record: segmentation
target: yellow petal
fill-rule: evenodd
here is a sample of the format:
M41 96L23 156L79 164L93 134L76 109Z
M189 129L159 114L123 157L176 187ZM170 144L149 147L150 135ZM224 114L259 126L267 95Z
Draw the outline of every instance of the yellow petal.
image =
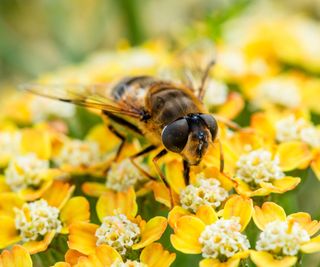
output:
M212 207L208 206L202 206L197 210L196 215L196 216L202 220L206 225L209 225L213 223L218 219L218 215L217 214Z
M236 117L242 110L245 104L241 94L240 94L236 92L233 92L229 93L227 100L219 109L217 114L223 117L228 119L232 119Z
M242 226L241 231L243 231L246 227L250 221L252 216L253 210L253 204L252 200L246 197L237 195L232 195L227 201L224 207L223 211L223 215L222 215L224 219L229 219L232 217L239 217L241 226Z
M50 206L56 207L60 209L63 207L71 196L75 188L76 187L72 186L68 183L67 183L60 181L54 181L52 185L43 193L42 198L46 200Z
M0 193L7 192L11 192L11 189L8 185L5 180L5 177L2 175L0 175Z
M143 249L140 256L140 261L145 264L149 267L169 267L174 261L176 257L176 253L171 253L168 251L164 250L163 246L159 243L153 243Z
M21 238L20 239L19 233L16 228L15 225L14 217L4 216L0 216L1 227L0 228L0 249L2 249L12 244L19 242Z
M264 202L261 208L257 206L254 207L253 218L254 221L256 225L259 229L263 231L268 223L278 220L283 221L287 220L286 219L286 215L284 209L280 206L272 202Z
M311 239L311 240L303 244L300 248L303 253L315 253L320 251L320 236L318 236Z
M35 254L39 252L45 251L48 247L53 239L55 235L55 231L51 231L44 236L43 240L39 241L30 241L23 244L23 247L31 254Z
M108 152L113 150L117 147L118 147L121 140L114 134L111 132L105 124L101 124L94 126L90 131L86 137L86 140L89 140L97 142L99 144L100 148L103 152Z
M115 213L119 213L124 214L129 217L135 217L137 210L137 206L135 192L133 188L129 188L127 192L118 192L109 190L104 194L100 196L97 202L96 208L98 216L101 222L105 216L111 216L115 214Z
M55 263L52 267L70 267L72 266L68 263L64 262L59 262Z
M118 259L122 260L122 259L119 253L113 248L109 246L105 245L101 245L95 249L95 254L98 258L104 267L105 266L109 266Z
M167 225L167 219L163 217L159 216L156 216L149 220L145 226L142 230L141 235L141 239L139 243L133 245L132 248L135 249L139 249L144 247L150 244L155 241L159 240L166 229Z
M60 218L63 223L67 226L77 221L89 221L90 217L90 208L89 203L86 198L82 197L78 196L80 197L74 197L70 199L62 209L60 214Z
M309 236L311 236L318 232L320 228L320 222L316 220L312 220L310 214L303 212L300 212L289 215L287 219L292 220L300 224L300 226L308 232Z
M42 130L32 129L25 129L22 131L21 144L21 152L24 154L31 153L35 153L39 158L44 159L50 159L51 153L51 141L50 136L48 132Z
M288 171L293 170L300 167L302 165L304 165L312 159L312 153L307 144L301 142L295 141L291 141L293 142L288 142L279 144L276 155L277 154L279 156L280 160L280 167L281 167L283 171Z
M33 201L41 197L44 192L52 185L53 181L54 180L47 180L49 181L44 181L40 186L39 188L35 189L29 187L24 189L19 192L19 194L24 200L29 201Z
M235 178L234 180L236 184L235 187L236 192L241 195L248 197L259 196L265 196L270 194L271 193L270 188L260 188L253 190L251 190L250 186L239 178Z
M235 258L231 258L226 262L221 262L217 259L205 259L201 261L200 262L199 266L202 267L235 267L239 266L240 259Z
M266 114L261 112L262 113L256 113L251 116L251 122L250 124L253 129L261 136L262 136L266 139L274 140L275 138L275 130L274 125L271 120L270 120Z
M314 156L312 163L311 161L311 166L313 171L318 179L320 180L320 151L318 151Z
M95 182L84 182L82 186L82 190L86 195L94 197L100 197L100 196L108 191L108 188L103 184Z
M12 250L12 251L5 250L1 253L0 258L0 266L3 267L31 267L33 266L31 257L30 256L28 252L23 247L19 245L15 245Z
M0 215L5 215L13 217L15 216L14 209L15 208L21 208L24 202L24 200L15 193L11 192L7 192L5 193L1 193L0 196Z
M168 217L168 222L170 226L170 227L174 229L176 225L176 223L180 217L187 215L191 215L190 212L180 206L176 206L169 212Z
M65 261L71 265L71 266L75 265L78 261L79 258L83 256L85 256L85 255L76 250L70 249L69 248L65 255Z
M170 236L171 242L174 248L184 253L191 254L197 254L201 253L202 246L199 242L199 238L205 227L205 224L199 218L192 216L183 216L177 221L175 229L174 228L175 233Z
M229 191L233 188L235 184L233 180L225 174L222 174L218 168L212 167L208 167L210 168L205 168L203 171L203 173L206 178L214 178L218 180L223 188Z
M297 260L297 257L291 256L285 256L284 258L280 259L275 259L272 254L262 251L251 251L250 254L252 261L259 267L290 267L294 266Z
M154 181L150 181L144 186L147 188L152 190L153 191L155 200L161 203L170 208L171 208L171 201L170 192L163 182Z
M174 159L176 160L172 160L166 163L165 168L165 176L170 186L175 192L179 194L181 190L185 188L185 183L183 175L183 166L181 160Z
M265 190L270 190L270 192L277 193L283 193L292 190L300 183L301 179L297 177L283 177L283 178L275 180L271 183L266 183L262 182L260 185L261 187L267 189Z
M76 250L83 254L88 255L92 253L94 253L96 246L97 238L95 237L95 233L97 229L99 226L98 225L85 222L77 222L75 223L70 225L69 230L68 244L70 249Z

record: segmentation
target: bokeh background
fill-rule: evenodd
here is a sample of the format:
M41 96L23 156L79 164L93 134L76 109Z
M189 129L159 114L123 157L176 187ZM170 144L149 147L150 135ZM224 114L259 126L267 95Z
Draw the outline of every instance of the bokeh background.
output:
M149 39L162 37L175 38L198 21L204 21L212 25L212 35L217 35L225 22L244 12L258 13L263 17L271 16L280 11L292 14L303 13L319 21L320 17L320 0L291 0L271 1L237 0L217 0L213 1L201 0L190 0L178 1L164 0L160 1L154 0L34 0L27 1L19 0L0 0L0 84L16 83L33 78L45 71L50 71L61 66L80 62L97 50L112 49L122 42L128 42L133 45L137 45ZM261 6L251 11L252 6Z

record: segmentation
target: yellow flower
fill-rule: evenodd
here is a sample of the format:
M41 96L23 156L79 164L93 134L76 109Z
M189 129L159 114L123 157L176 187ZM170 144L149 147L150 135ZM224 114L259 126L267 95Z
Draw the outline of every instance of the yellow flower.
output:
M28 252L24 247L19 245L14 245L11 251L6 250L2 251L1 255L0 256L0 266L3 267L32 267L33 265L32 260Z
M96 248L93 253L87 256L80 254L74 254L73 252L73 257L68 257L67 262L71 265L75 267L115 267L119 266L136 267L168 267L172 264L175 259L175 253L171 253L168 251L166 251L160 243L152 243L144 248L141 252L139 259L133 260L128 260L124 261L120 254L113 248L109 246L105 245L101 245ZM70 250L66 253L70 252Z
M270 141L267 142L275 142L279 143L278 148L278 153L280 157L280 161L283 168L286 171L292 170L297 168L302 169L311 166L319 180L320 178L320 131L319 126L314 126L309 120L308 115L299 110L295 112L287 112L283 114L275 113L257 113L252 116L251 124L259 133L264 134L264 138Z
M77 251L86 255L93 253L96 247L103 244L106 244L116 249L120 254L125 255L132 250L137 250L149 245L161 237L167 226L167 220L163 217L157 216L146 222L138 216L136 218L137 210L135 191L131 188L126 192L116 192L109 190L99 197L96 208L98 217L102 223L100 225L84 222L71 224L69 228L69 248Z
M286 214L282 207L272 202L265 202L261 207L255 206L253 215L253 219L257 227L262 231L256 243L256 251L251 251L251 259L259 266L293 266L297 260L297 256L299 252L306 253L311 253L320 251L320 237L311 238L320 228L320 222L311 219L310 215L308 213L300 212L286 216Z
M17 195L13 193L4 193L0 194L1 203L0 208L0 216L3 223L0 232L1 237L0 248L4 248L10 245L18 242L22 242L24 247L32 254L46 250L56 233L68 233L68 225L78 221L88 221L90 216L88 201L82 197L75 197L70 199L74 187L66 183L55 181L43 194L40 200L27 203Z
M49 167L49 161L47 160L38 158L35 154L25 154L27 155L18 156L14 157L9 163L8 167L5 169L4 176L0 175L0 192L15 192L19 194L23 199L30 201L40 198L43 193L50 187L54 179L67 177L68 175L64 173L57 169L53 169Z
M283 193L296 187L300 183L300 178L286 176L284 172L292 169L296 166L288 166L288 162L292 162L297 158L295 153L288 153L288 151L284 151L282 146L276 146L263 140L259 135L251 131L241 131L232 134L231 137L224 140L223 147L225 158L225 174L231 177L235 183L235 188L238 193L249 197L254 196L263 196L272 193ZM219 158L219 151L212 150L208 154L204 160L204 164L213 164L215 167ZM300 163L304 162L310 158L303 157L300 161Z
M210 206L204 206L200 207L195 215L182 214L177 210L173 210L169 216L169 222L175 233L171 235L171 242L175 249L188 254L200 254L207 259L202 260L199 266L238 266L241 259L248 256L250 244L246 236L240 232L244 230L251 219L253 208L251 200L241 196L235 195L228 199L221 214L221 218L219 218L215 211Z

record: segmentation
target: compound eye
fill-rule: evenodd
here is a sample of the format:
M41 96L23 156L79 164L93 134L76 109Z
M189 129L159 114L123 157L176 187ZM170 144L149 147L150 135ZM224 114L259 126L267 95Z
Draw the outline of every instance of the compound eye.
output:
M212 116L208 114L201 114L200 117L206 124L209 129L213 140L215 139L218 131L218 126L216 121L213 116Z
M164 147L170 151L177 153L181 152L184 148L187 142L189 133L189 128L188 123L186 119L182 118L175 121L169 124L163 129L162 134L162 140Z

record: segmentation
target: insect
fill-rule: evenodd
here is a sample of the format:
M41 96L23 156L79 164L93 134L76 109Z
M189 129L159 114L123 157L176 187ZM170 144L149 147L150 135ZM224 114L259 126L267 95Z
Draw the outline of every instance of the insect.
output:
M212 59L206 66L201 77L199 88L194 89L190 86L163 80L148 76L137 76L124 78L113 86L103 84L83 86L71 85L58 85L24 84L22 88L38 95L91 108L101 110L102 116L107 116L111 124L107 127L122 140L116 155L118 157L126 141L126 135L115 126L120 125L147 139L150 145L131 157L132 163L149 177L150 175L135 163L134 159L159 148L163 149L152 159L162 181L168 186L165 178L157 163L168 151L180 154L183 158L184 174L187 185L189 181L189 174L190 166L199 164L206 153L209 145L215 141L218 131L218 125L216 119L208 113L202 101L205 91L205 84L214 61ZM223 155L220 155L220 170L223 171Z

